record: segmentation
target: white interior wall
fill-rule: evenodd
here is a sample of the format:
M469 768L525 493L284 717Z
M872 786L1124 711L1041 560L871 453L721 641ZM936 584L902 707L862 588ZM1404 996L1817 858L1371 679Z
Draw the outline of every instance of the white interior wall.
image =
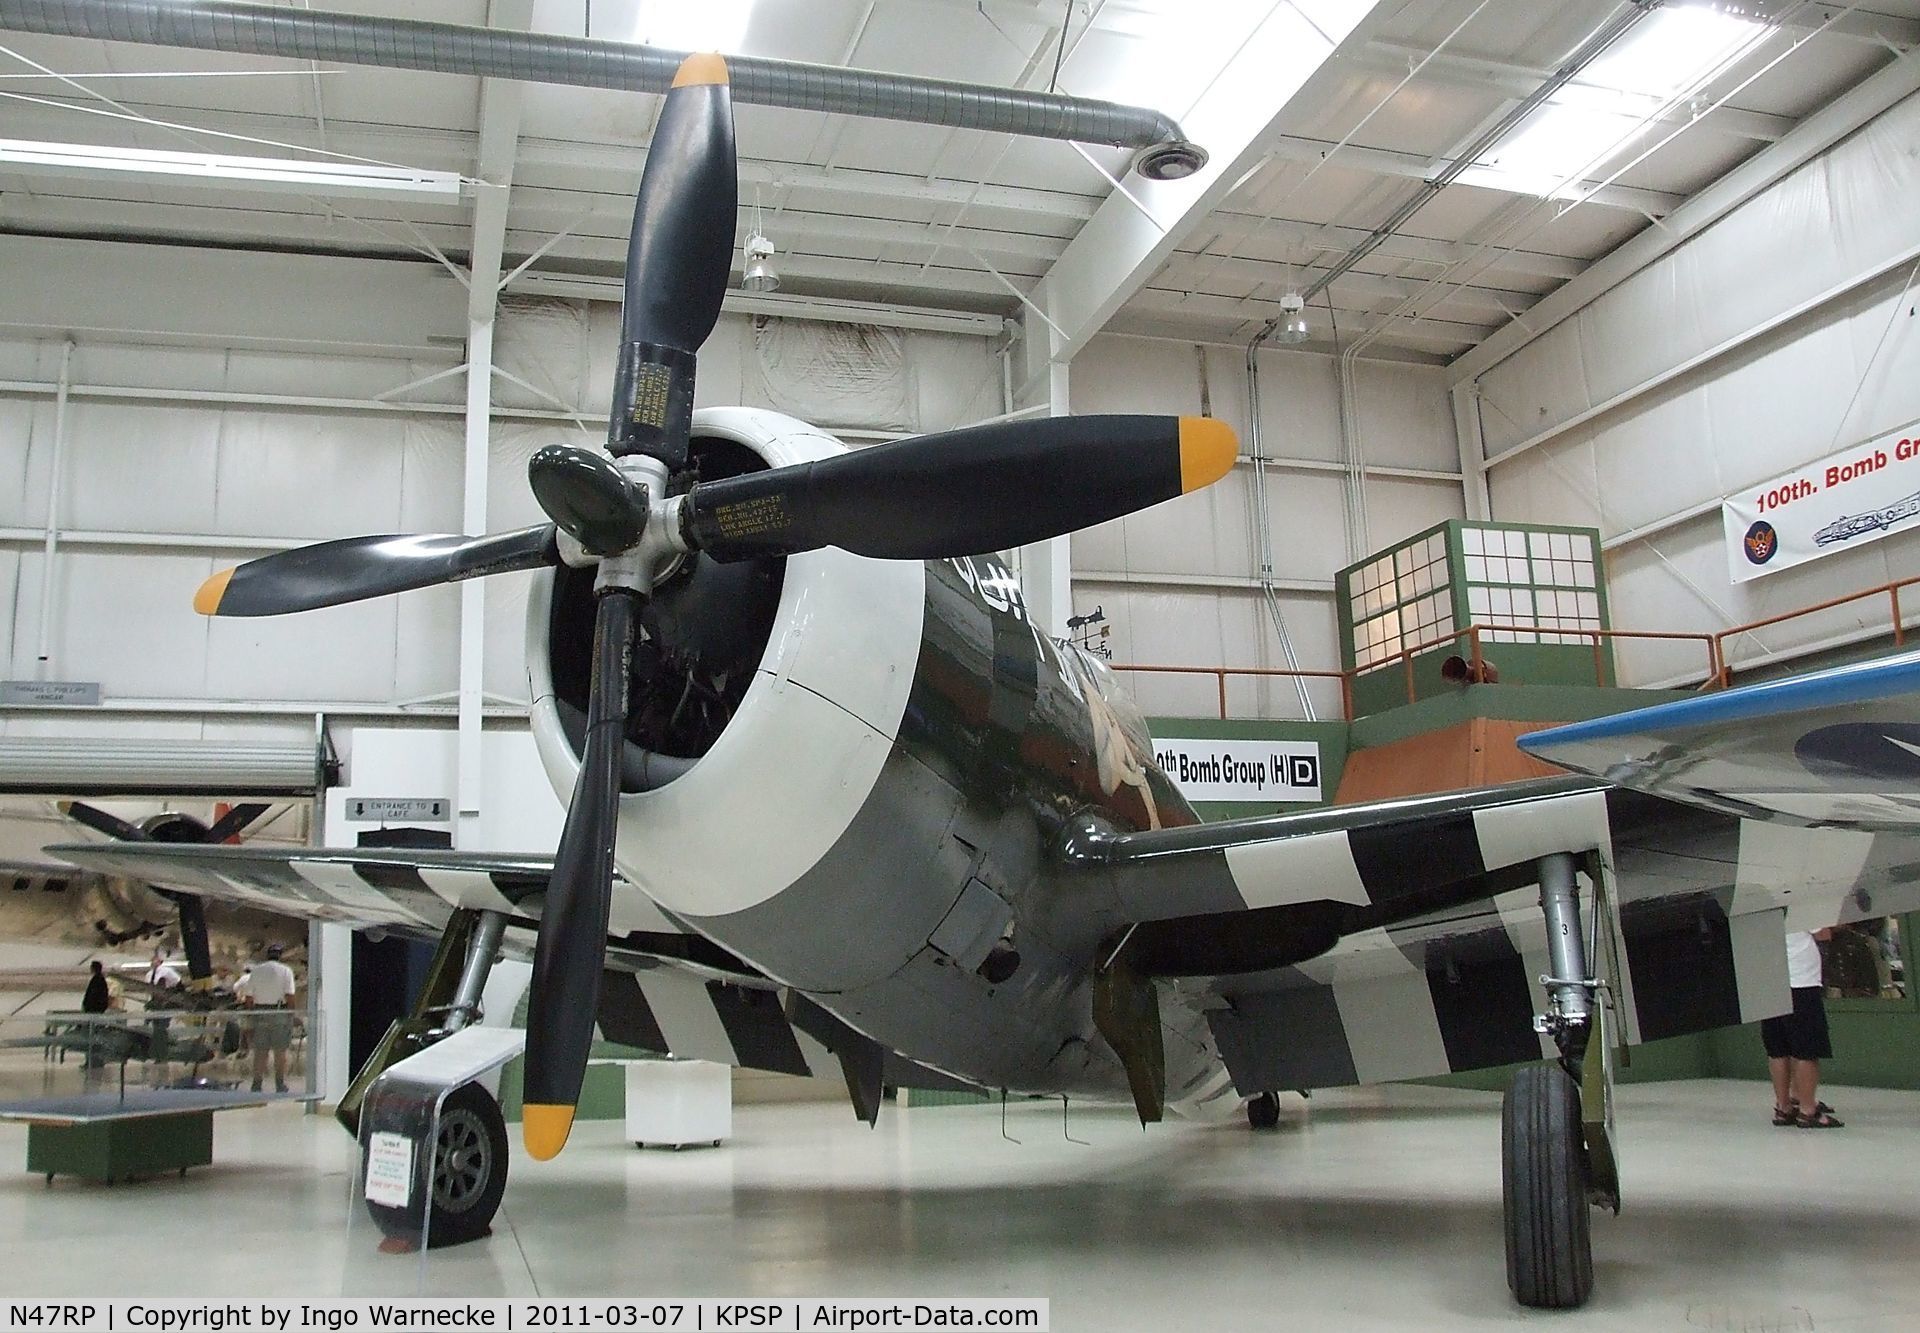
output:
M1072 540L1075 614L1102 608L1111 623L1113 661L1122 664L1285 668L1275 629L1259 591L1253 469L1244 460L1229 477L1203 491L1076 535ZM1320 464L1320 468L1270 467L1267 500L1273 539L1273 571L1286 624L1302 667L1337 670L1340 659L1331 579L1338 569L1367 553L1347 550L1343 473L1326 468L1341 459L1337 366L1331 356L1265 348L1260 355L1262 447L1269 458ZM1365 492L1375 549L1463 512L1456 443L1443 372L1434 367L1362 360L1354 371L1359 433L1370 467L1415 469L1440 474L1432 479L1368 475ZM1074 411L1199 414L1204 406L1240 433L1243 456L1250 446L1244 349L1103 335L1072 362L1071 392ZM1219 705L1214 677L1136 673L1128 681L1149 714L1211 716ZM1299 695L1290 681L1243 677L1229 680L1228 703L1231 716L1300 717ZM1309 691L1321 716L1339 716L1338 684L1322 682Z
M100 681L113 712L0 714L0 731L174 735L311 734L311 710L374 712L440 701L447 726L458 675L458 591L447 587L292 617L210 621L191 612L192 593L213 570L284 545L368 532L458 531L461 509L464 375L456 373L406 393L404 411L377 396L459 365L464 353L465 293L442 268L426 263L234 255L185 249L0 237L0 481L0 675ZM575 424L566 413L603 414L610 395L618 313L612 304L515 296L501 305L495 347L496 377L488 491L491 530L543 521L524 483L526 459L544 443L604 438L599 419ZM984 337L903 331L913 429L942 429L1000 412L1000 361ZM526 701L523 640L526 575L488 579L484 690L504 708ZM698 403L754 402L751 319L726 314L701 356ZM52 632L44 672L38 659L43 557L62 345L73 342L53 590Z
M355 533L458 529L464 382L457 372L397 395L391 391L457 366L463 354L464 292L435 264L281 256L266 264L211 251L0 237L0 261L35 281L0 290L0 655L7 678L35 677L46 517L61 346L73 342L48 677L99 680L117 712L0 715L5 731L215 736L310 734L312 709L379 715L400 705L450 708L457 681L458 593L446 588L295 617L210 622L190 612L192 592L212 570L279 546ZM1076 610L1107 609L1115 661L1185 665L1283 666L1255 580L1251 471L1245 464L1209 491L1075 537ZM1277 463L1269 479L1280 601L1304 666L1338 665L1330 577L1353 557L1345 546L1336 369L1329 357L1273 349L1262 353L1265 448ZM517 296L503 303L497 322L488 524L494 531L541 520L523 482L526 459L546 442L601 438L598 419L610 394L618 309L609 303ZM1462 512L1453 429L1439 369L1364 361L1357 369L1358 427L1371 465L1432 470L1438 478L1369 477L1367 493L1375 546ZM1103 336L1073 363L1074 410L1198 413L1204 406L1246 434L1247 390L1242 349ZM986 338L906 331L909 428L941 430L1002 410L1002 364ZM488 579L485 691L505 713L524 700L524 576ZM700 402L755 401L753 321L728 314L701 355ZM1135 682L1150 711L1204 715L1215 708L1210 680L1160 678ZM1239 680L1229 690L1235 715L1299 713L1291 685ZM1338 691L1322 686L1316 700L1331 712Z
M1920 573L1920 535L1907 533L1736 586L1731 579L1717 501L1792 468L1920 420L1920 336L1912 281L1920 249L1909 219L1920 182L1920 97L1909 98L1484 373L1476 381L1495 518L1594 524L1606 540L1614 624L1628 629L1712 631ZM1735 663L1788 656L1886 626L1888 605L1883 597L1766 628L1729 644ZM1623 682L1647 684L1700 677L1705 653L1692 645L1626 645L1618 653Z

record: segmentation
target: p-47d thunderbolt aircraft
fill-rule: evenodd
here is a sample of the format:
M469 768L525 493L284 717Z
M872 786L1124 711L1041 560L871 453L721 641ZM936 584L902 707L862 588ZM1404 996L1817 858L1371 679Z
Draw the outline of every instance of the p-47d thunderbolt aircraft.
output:
M1143 1121L1245 1098L1255 1125L1274 1123L1275 1093L1529 1062L1507 1098L1505 1163L1509 1283L1526 1304L1578 1305L1591 1289L1588 1206L1617 1203L1605 1056L1612 1046L1766 1017L1789 1007L1781 929L1897 910L1904 858L1875 834L1803 827L1831 818L1737 792L1697 809L1579 778L1203 825L1156 765L1150 736L1101 663L1035 627L996 551L1104 520L1212 482L1233 464L1233 436L1213 421L1109 416L996 424L851 452L808 425L765 411L691 408L695 353L718 317L736 216L732 129L724 63L692 57L667 98L638 196L608 453L551 447L533 457L529 482L552 523L495 538L370 536L276 554L215 576L196 599L202 613L239 617L297 611L508 570L537 570L528 631L533 734L569 816L553 858L383 851L295 852L148 843L51 848L75 862L189 892L441 939L440 962L414 1021L360 1073L361 1087L393 1057L467 1024L488 969L502 952L533 957L523 1135L535 1159L564 1145L594 1033L659 1051L800 1074L839 1067L859 1116L875 1118L885 1086L956 1086L1129 1101ZM435 1173L432 1236L440 1242L483 1234L505 1186L505 1131L491 1098L469 1086L447 1103L463 1135L457 1166ZM1658 729L1631 720L1538 743L1615 779L1638 760L1619 740ZM1872 766L1842 745L1808 758L1804 786ZM1632 773L1687 774L1685 733Z

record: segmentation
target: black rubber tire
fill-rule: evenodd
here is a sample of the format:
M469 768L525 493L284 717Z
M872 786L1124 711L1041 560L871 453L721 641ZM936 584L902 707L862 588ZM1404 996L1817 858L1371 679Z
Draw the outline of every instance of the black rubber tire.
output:
M1553 1064L1521 1068L1504 1096L1502 1124L1504 1219L1508 1285L1519 1303L1530 1307L1571 1308L1584 1304L1591 1293L1593 1278L1589 1209L1578 1087L1566 1072Z
M508 1169L508 1139L504 1118L496 1100L481 1085L468 1083L449 1093L442 1104L436 1142L432 1211L427 1234L430 1249L459 1244L486 1236L504 1193ZM368 1202L368 1211L386 1236L417 1240L421 1222L417 1208L400 1208Z
M1257 1131L1273 1130L1277 1127L1279 1120L1279 1109L1277 1095L1269 1092L1256 1095L1246 1102L1246 1113L1250 1128Z

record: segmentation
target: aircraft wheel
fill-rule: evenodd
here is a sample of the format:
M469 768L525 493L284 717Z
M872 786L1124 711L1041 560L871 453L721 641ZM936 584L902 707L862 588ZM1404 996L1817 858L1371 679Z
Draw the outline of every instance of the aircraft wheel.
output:
M1578 1086L1558 1065L1536 1065L1520 1069L1504 1097L1502 1122L1504 1219L1508 1283L1519 1304L1535 1307L1566 1308L1582 1305L1590 1295L1593 1279L1590 1229Z
M458 1244L486 1236L502 1199L508 1171L508 1140L504 1119L497 1102L481 1085L468 1083L448 1094L442 1105L436 1135L428 1242L431 1249ZM368 1201L368 1210L385 1235L417 1241L420 1224L418 1208L382 1205Z
M1256 1095L1246 1102L1246 1112L1250 1128L1259 1131L1271 1130L1277 1127L1279 1119L1279 1109L1277 1095L1269 1092Z

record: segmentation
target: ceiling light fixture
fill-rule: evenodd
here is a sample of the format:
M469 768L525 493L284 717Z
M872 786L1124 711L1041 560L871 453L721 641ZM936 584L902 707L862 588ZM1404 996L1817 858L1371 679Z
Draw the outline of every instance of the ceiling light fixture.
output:
M0 139L0 171L39 175L77 175L155 181L163 177L203 186L325 195L378 196L413 199L429 196L457 197L462 191L462 177L453 173L334 161L272 158L96 146L83 144Z
M1289 292L1280 299L1282 314L1275 327L1274 339L1277 343L1292 345L1304 342L1310 337L1311 329L1304 315L1304 299L1299 292Z
M714 51L738 54L749 23L755 0L640 0L637 8L632 39L641 43L679 51Z
M747 237L744 247L745 262L743 268L742 287L748 291L758 293L772 292L778 288L780 279L771 262L775 249L771 241L756 230Z
M756 293L770 293L778 288L781 279L770 261L777 249L765 234L762 207L758 189L756 188L751 221L743 248L744 261L741 285L746 291Z
M1573 200L1586 197L1585 177L1603 173L1609 164L1646 135L1665 113L1700 100L1707 85L1767 34L1768 25L1742 6L1670 5L1656 10L1582 70L1577 82L1564 87L1459 177L1462 183Z

